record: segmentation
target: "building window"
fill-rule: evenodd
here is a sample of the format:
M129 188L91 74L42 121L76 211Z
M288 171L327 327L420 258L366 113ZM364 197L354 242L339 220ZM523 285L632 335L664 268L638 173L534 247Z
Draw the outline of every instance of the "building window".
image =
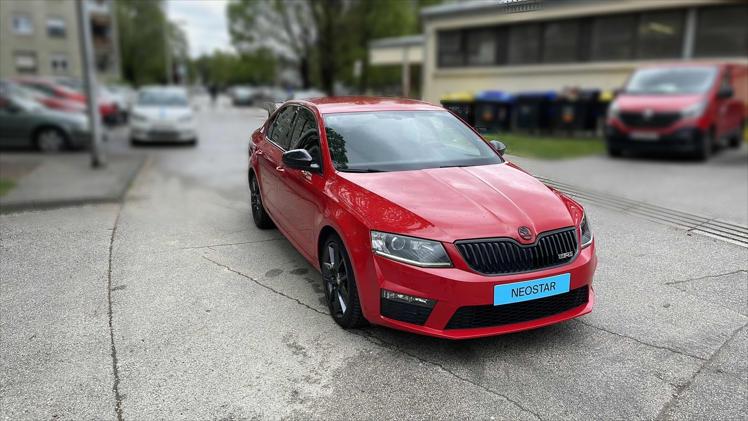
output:
M637 48L636 57L642 59L674 58L682 56L683 36L685 14L681 11L664 11L660 12L645 13L641 16L638 28Z
M15 66L17 73L22 74L33 74L37 73L37 57L35 52L31 51L15 51L14 54L14 58Z
M489 28L468 30L466 34L467 65L491 65L496 63L497 51L496 40L497 42L496 30Z
M621 60L627 60L632 58L635 37L636 19L636 15L612 15L614 16L597 17L593 20L591 50L590 57L592 61Z
M738 6L712 7L700 9L697 16L697 26L694 49L694 55L698 57L746 57L748 53L748 14L748 5L736 5Z
M11 16L13 32L16 34L23 35L29 35L33 33L33 23L30 15L17 13Z
M575 20L567 20L563 21L551 22L545 24L543 34L543 62L550 63L573 62L578 60L579 21Z
M56 38L64 38L66 35L66 24L64 19L57 17L49 17L46 22L47 26L47 33L49 37Z
M522 24L510 27L509 33L508 52L508 64L527 64L538 63L540 58L541 38L541 28L540 24Z
M69 69L68 58L66 54L62 53L58 53L50 55L50 66L53 74L68 74Z
M448 67L461 66L464 64L464 60L462 44L462 32L458 30L459 31L444 31L438 33L438 64L442 67Z

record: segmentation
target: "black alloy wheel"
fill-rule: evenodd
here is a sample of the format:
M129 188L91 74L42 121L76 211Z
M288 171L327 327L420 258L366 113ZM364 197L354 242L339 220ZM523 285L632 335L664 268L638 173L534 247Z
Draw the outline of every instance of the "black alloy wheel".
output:
M274 224L265 209L262 200L262 198L256 176L254 174L250 174L249 179L251 202L251 208L253 220L256 226L261 229L266 229L273 228Z
M336 236L330 236L324 245L321 256L321 267L326 299L331 316L340 326L347 329L363 326L366 322L362 314L352 267L350 260L341 240Z

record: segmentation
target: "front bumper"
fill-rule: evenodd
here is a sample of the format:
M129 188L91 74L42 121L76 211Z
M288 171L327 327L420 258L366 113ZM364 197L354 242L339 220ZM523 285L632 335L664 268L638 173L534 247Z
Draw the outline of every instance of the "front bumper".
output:
M363 307L364 315L372 323L420 334L452 339L465 339L496 335L541 327L577 317L589 313L594 305L594 291L591 285L597 262L593 244L581 250L572 262L563 266L527 273L496 276L485 276L460 268L422 268L401 263L375 255L365 271L365 279L373 279L377 282L358 282L360 289L366 289L361 297L366 297ZM525 317L523 321L487 326L467 328L451 328L460 324L453 321L460 308L481 306L485 310L491 311L494 286L548 277L570 273L570 291L580 292L585 287L586 299L580 300L578 305L555 312L546 308L541 317ZM419 324L418 318L403 318L417 322L411 323L382 315L384 300L381 296L381 289L436 301L423 322ZM392 315L391 308L384 308L385 313Z
M133 125L131 129L130 137L134 140L144 142L190 142L196 140L197 134L193 127L184 127L163 129L147 126L137 126Z
M676 130L670 131L663 131L657 132L657 138L653 140L640 140L633 138L631 134L636 130L625 131L609 124L605 130L606 142L610 148L638 152L636 151L658 153L690 153L700 151L703 147L702 143L704 134L701 129L694 127L682 127Z

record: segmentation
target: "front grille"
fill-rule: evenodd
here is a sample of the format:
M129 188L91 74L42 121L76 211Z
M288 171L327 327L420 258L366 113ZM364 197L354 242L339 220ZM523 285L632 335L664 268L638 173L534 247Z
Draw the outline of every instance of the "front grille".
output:
M448 323L445 329L462 329L498 326L534 320L554 315L588 303L588 285L562 294L518 303L507 304L498 306L490 305L461 307L454 314Z
M680 118L680 114L668 112L662 113L654 113L650 115L645 115L644 113L632 112L620 112L620 118L627 126L635 128L663 128L671 126L674 123Z
M386 299L382 297L380 311L383 316L396 320L419 325L423 325L428 318L433 308L424 306L412 304Z
M465 240L456 242L456 246L469 266L479 273L492 275L518 273L542 269L561 265L570 262L575 257L577 250L577 236L575 228L566 228L539 234L535 244L529 245L523 245L510 238L506 238L475 240Z

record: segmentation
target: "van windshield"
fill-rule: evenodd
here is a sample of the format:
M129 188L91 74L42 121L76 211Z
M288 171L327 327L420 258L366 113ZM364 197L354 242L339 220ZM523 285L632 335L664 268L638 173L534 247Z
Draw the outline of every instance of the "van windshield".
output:
M637 70L631 78L626 87L625 92L629 94L672 94L676 95L691 94L700 94L706 92L712 85L716 75L717 69L713 67L674 67L670 68L650 68Z

